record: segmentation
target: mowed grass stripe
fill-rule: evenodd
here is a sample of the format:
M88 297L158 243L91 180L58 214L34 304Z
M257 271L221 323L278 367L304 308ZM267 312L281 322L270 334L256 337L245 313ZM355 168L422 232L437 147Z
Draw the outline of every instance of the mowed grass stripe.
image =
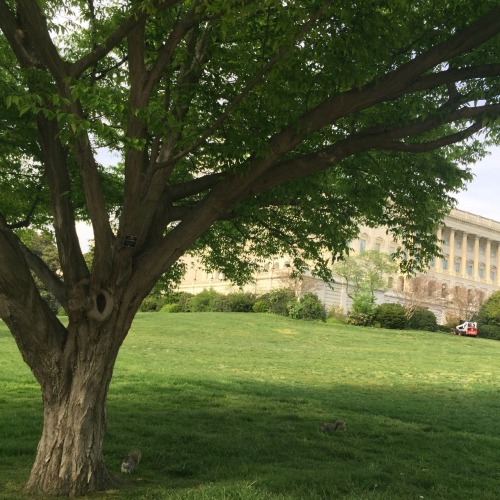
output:
M387 498L498 498L500 479L499 455L500 449L500 342L441 334L357 328L338 324L309 323L263 314L206 313L186 314L139 313L119 355L110 390L107 409L108 425L105 454L109 468L118 472L122 455L133 448L140 448L144 456L137 474L131 476L127 488L94 495L88 498L181 499L240 498L244 499ZM0 325L0 498L23 498L21 488L28 475L42 425L42 411L38 387L4 325ZM347 430L328 435L319 431L319 422L338 418L347 421Z

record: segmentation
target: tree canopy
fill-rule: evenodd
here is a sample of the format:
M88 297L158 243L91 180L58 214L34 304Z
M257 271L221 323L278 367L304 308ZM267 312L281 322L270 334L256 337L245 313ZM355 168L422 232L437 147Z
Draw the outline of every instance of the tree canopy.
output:
M298 1L294 2L231 0L0 0L0 269L0 313L43 389L46 423L28 489L75 495L101 486L107 478L101 454L105 398L116 356L140 303L163 274L172 279L179 275L178 259L188 251L197 252L207 266L240 283L249 278L262 257L288 253L296 269L313 260L318 274L327 275L329 263L345 253L360 224L385 226L401 245L402 268L409 271L422 266L438 251L434 229L453 204L453 194L472 178L467 165L481 157L488 142L497 143L500 85L500 9L496 0L451 2L443 0ZM77 476L64 453L48 461L43 453L58 453L54 440L68 439L60 425L60 436L51 436L54 420L77 414L81 393L93 394L93 425L67 421L67 431L94 428L91 446L83 430L72 444L73 462L80 464ZM56 274L22 242L15 232L21 227L51 227L57 243L60 267ZM78 219L89 219L96 237L92 266L86 265L74 226ZM68 312L68 325L63 325L41 301L32 270ZM101 165L97 153L103 148L116 154L117 164Z

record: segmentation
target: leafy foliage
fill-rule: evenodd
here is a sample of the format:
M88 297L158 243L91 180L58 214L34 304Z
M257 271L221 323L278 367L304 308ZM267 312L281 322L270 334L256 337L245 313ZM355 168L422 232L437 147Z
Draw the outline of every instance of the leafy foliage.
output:
M288 313L290 317L294 319L317 320L326 321L326 310L324 304L319 299L317 295L311 292L308 292L297 301L289 303L288 308Z
M366 326L371 324L375 311L375 290L385 290L387 287L388 277L396 271L397 266L392 257L376 250L369 250L355 256L354 257L348 256L335 264L333 268L334 272L341 277L345 281L348 295L352 300L352 309L348 317L350 324Z
M407 323L406 312L402 305L397 303L385 303L378 306L375 311L374 320L379 323L382 328L395 329L404 329Z
M437 331L437 319L434 313L431 311L423 309L418 309L414 311L411 317L408 321L408 328L411 329L427 331Z
M477 315L478 331L480 336L500 340L500 292L498 291L492 294L484 303L480 308Z

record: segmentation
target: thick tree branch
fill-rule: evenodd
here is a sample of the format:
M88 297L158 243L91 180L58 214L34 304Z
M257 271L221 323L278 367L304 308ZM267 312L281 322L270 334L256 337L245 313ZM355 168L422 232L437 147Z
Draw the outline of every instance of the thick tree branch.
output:
M15 16L11 12L8 5L4 0L0 0L0 27L7 39L19 62L21 67L37 66L38 62L34 54L26 33L16 20Z
M481 65L458 69L451 69L444 71L429 74L422 76L413 84L406 89L405 88L405 93L416 91L429 90L444 85L475 79L492 77L496 77L500 76L500 64L487 64L485 65Z
M64 284L51 270L40 257L34 253L25 245L21 242L19 242L24 257L27 263L30 268L47 288L66 311L68 307L66 290Z
M89 139L83 138L78 138L74 150L80 170L83 182L84 193L93 229L95 241L93 272L92 274L94 279L100 282L106 279L110 270L112 255L112 248L114 237L110 224L109 215L106 208L101 178L99 171L98 166L92 151Z
M11 229L16 229L29 227L30 223L31 223L31 219L37 206L38 205L40 200L38 196L38 194L35 198L34 202L33 202L29 211L25 218L16 222L8 224L6 225Z
M17 0L18 8L20 10L23 21L26 26L26 35L31 39L34 52L39 60L47 67L58 83L59 85L63 85L64 80L68 75L68 65L60 56L58 51L51 39L45 18L40 10L38 3L31 0Z
M462 131L452 134L444 136L436 140L419 143L407 142L400 141L388 142L384 145L384 149L398 151L416 153L422 153L431 151L460 142L470 137L483 128L481 121L478 121Z
M210 174L179 184L168 185L166 189L165 196L171 201L175 202L183 199L187 197L196 195L208 190L223 179L226 175L222 173L216 173L214 174Z
M196 23L196 12L199 7L196 1L184 18L178 20L173 27L163 47L159 50L157 59L148 73L148 78L144 86L144 91L148 96L151 92L153 87L160 79L163 75L166 68L172 63L175 52L179 44L184 38L189 31Z
M480 125L482 116L500 115L500 104L470 108L463 108L449 113L445 116L434 117L423 120L415 120L407 124L379 126L363 130L319 151L291 159L275 165L270 171L262 176L246 193L254 195L273 188L285 182L298 179L324 170L352 155L373 149L386 150L395 149L409 151L420 148L420 152L431 151L445 145L449 145L460 141L482 128ZM451 123L458 120L477 120L474 124L463 131L441 137L443 138L421 143L399 142L406 137L412 137L432 131L446 123Z
M23 255L18 239L6 226L5 219L0 214L0 267L2 271L0 275L0 316L8 326L15 339L25 360L30 366L38 380L45 384L51 380L54 375L54 362L61 353L67 338L67 332L56 316L52 314L47 304L40 296Z
M37 115L37 120L42 156L48 183L50 187L52 204L53 221L61 264L66 284L70 285L78 282L88 276L88 270L80 248L75 226L75 219L70 197L71 189L71 183L66 163L66 153L58 137L59 131L57 123L44 117L41 113Z

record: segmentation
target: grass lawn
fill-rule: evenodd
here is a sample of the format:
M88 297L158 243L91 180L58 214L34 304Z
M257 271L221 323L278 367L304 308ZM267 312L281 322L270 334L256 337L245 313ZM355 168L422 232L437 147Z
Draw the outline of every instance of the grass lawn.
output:
M97 499L431 499L497 499L500 495L500 342L432 333L384 330L297 321L266 314L204 313L179 314L139 313L119 356L107 403L108 431L104 449L108 467L118 473L122 456L132 448L139 448L144 456L138 472L130 477L126 488L88 496ZM41 431L42 411L39 390L29 369L25 366L6 327L0 323L0 498L23 499L22 487L27 478ZM347 430L327 435L319 430L320 421L346 420Z

